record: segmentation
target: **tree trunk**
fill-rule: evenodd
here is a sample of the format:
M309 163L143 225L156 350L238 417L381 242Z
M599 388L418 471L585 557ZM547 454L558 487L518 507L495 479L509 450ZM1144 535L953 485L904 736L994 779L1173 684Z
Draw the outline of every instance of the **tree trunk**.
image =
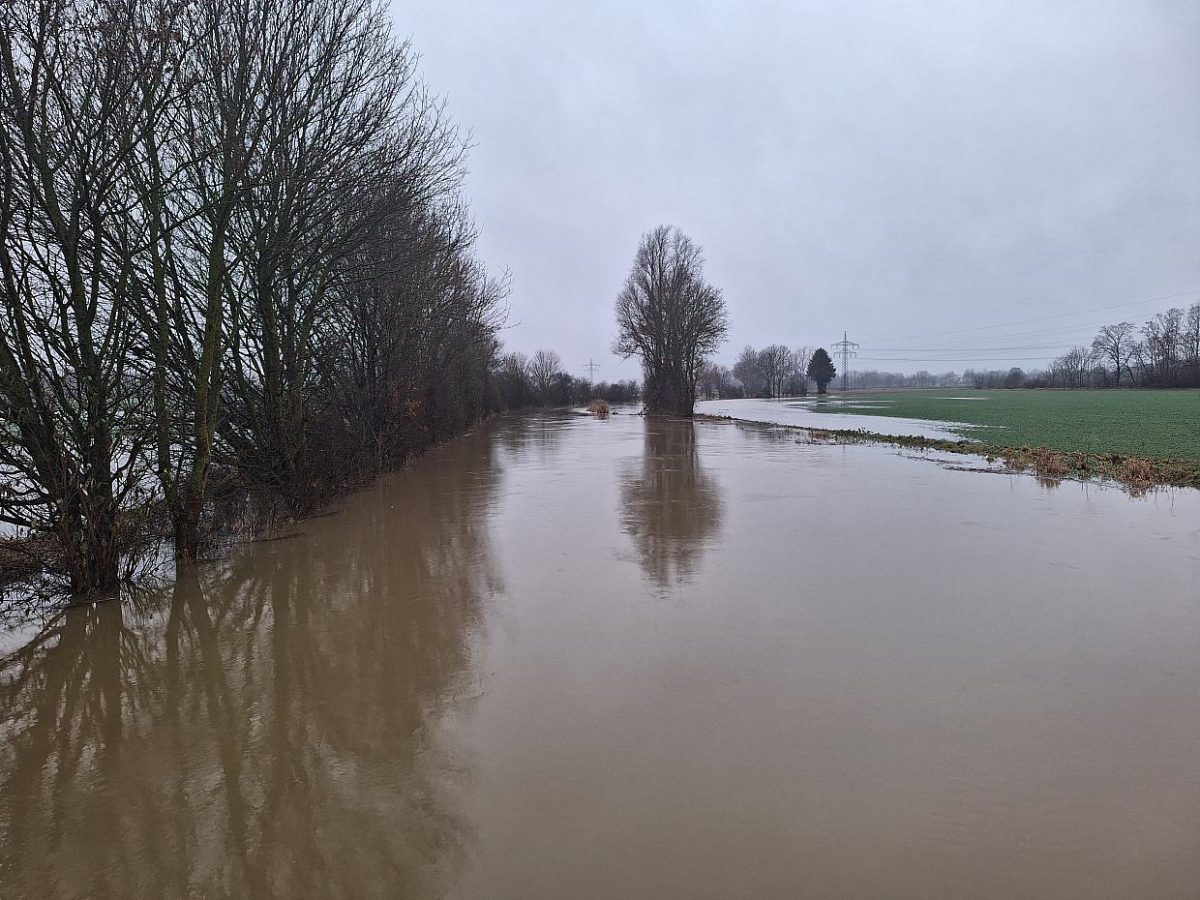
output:
M204 495L191 489L190 485L185 488L184 495L179 509L173 516L175 559L178 564L187 565L197 561L200 553L200 526Z
M81 503L68 503L57 530L64 555L63 561L71 595L81 599L109 598L115 596L119 588L119 543L115 516L110 512L95 512L85 517Z
M652 415L670 415L691 418L694 414L694 404L695 400L694 391L689 391L680 385L665 383L664 379L657 384L647 383L646 412Z

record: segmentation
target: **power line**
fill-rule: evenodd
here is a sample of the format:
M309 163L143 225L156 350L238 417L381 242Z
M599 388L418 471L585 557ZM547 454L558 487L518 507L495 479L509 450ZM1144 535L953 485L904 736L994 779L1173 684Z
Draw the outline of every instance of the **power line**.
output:
M984 342L1023 338L1034 339L1040 338L1064 341L1077 339L1085 341L1089 340L1095 330L1111 323L1111 320L1101 320L1092 322L1067 325L988 336L975 336L979 342ZM928 348L888 348L889 352L925 352ZM985 346L977 349L986 350L1007 349L997 346ZM955 351L960 349L965 352L973 348L946 348ZM1036 349L1032 345L1024 349ZM871 348L877 350L882 350L885 348ZM1073 336L1081 335L1078 339ZM1061 346L1060 343L1053 346Z
M969 357L912 357L892 358L860 357L861 362L900 362L904 363L925 362L970 363L981 362L1033 362L1054 360L1058 356L1036 357Z
M994 324L938 332L888 337L880 340L902 340L944 336L1034 323L1059 319L1157 302L1200 294L1200 288L1154 297L1141 300L1099 307L1089 308L1072 312Z
M976 347L945 347L893 348L868 346L867 352L894 352L905 353L928 352L951 352L955 353L988 352L1009 350L1022 351L1048 349L1046 350L1058 349L1062 344L1034 345L1000 346Z
M594 381L595 371L600 368L600 365L595 363L590 357L587 364L582 367L588 371L589 375L589 381Z

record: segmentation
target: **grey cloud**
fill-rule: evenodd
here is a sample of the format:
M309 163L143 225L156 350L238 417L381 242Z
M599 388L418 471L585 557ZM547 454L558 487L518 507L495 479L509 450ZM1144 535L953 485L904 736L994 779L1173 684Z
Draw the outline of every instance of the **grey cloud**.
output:
M423 55L423 74L475 137L469 192L488 264L512 270L511 324L504 338L513 349L555 348L577 375L590 356L603 364L604 377L636 376L636 366L611 358L612 304L641 232L661 222L676 223L706 248L709 278L725 291L734 323L727 358L745 343L829 343L846 330L866 348L892 346L900 335L913 347L943 346L919 336L1060 313L1079 313L1034 343L1083 341L1094 322L1115 316L1087 310L1192 289L1200 299L1200 106L1197 102L1200 7L1191 2L943 2L671 3L465 2L393 6L396 24ZM1164 301L1114 313L1137 320L1172 303ZM1023 326L990 331L960 346L977 346L990 335L1031 331ZM896 369L963 367L918 360Z

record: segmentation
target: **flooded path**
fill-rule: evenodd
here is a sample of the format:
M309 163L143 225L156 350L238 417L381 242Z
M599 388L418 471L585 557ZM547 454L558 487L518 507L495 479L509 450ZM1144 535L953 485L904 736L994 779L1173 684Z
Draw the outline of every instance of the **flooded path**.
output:
M73 610L11 648L0 670L0 896L827 897L1194 897L1200 880L1200 491L1141 497L1086 484L1041 487L1032 477L954 471L877 446L798 445L787 432L725 424L551 415L505 417L386 478L292 540L243 547L230 559L125 603Z

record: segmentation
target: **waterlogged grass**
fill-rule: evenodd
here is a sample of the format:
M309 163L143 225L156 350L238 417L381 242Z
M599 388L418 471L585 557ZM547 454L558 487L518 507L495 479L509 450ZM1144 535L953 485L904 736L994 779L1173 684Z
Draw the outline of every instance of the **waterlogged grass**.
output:
M1200 390L1042 391L1037 390L983 391L957 389L850 394L811 405L814 410L861 415L886 416L988 427L982 428L949 426L949 430L994 446L1045 448L1067 452L1200 460Z

